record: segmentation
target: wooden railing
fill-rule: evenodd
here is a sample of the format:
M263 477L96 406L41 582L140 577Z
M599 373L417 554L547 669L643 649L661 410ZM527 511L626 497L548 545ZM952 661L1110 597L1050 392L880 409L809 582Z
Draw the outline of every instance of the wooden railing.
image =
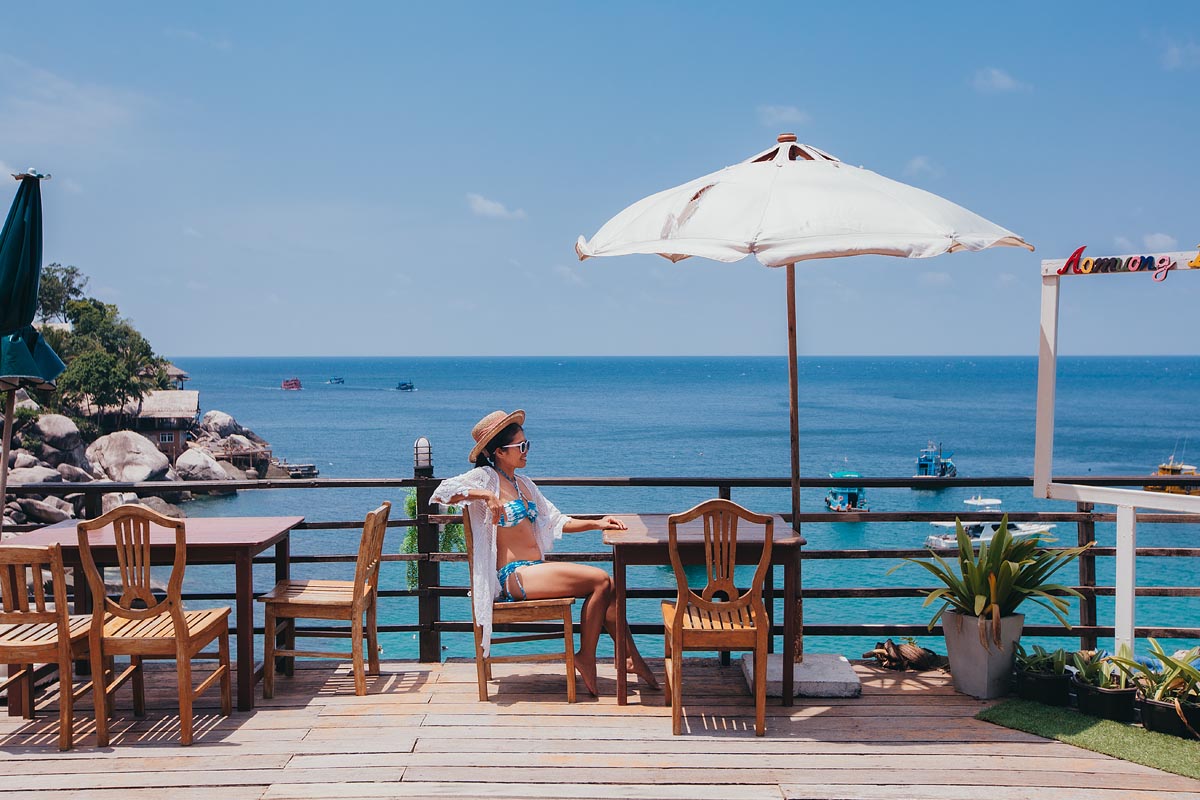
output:
M467 585L442 585L441 564L465 560L464 554L439 552L439 525L459 520L457 516L422 512L415 518L391 519L389 528L417 527L417 554L386 553L387 570L418 562L416 589L380 591L383 597L416 597L418 609L416 621L380 624L380 632L413 632L418 634L421 661L438 661L442 658L441 633L471 631L470 619L443 620L441 598L467 596ZM141 496L234 489L241 491L385 489L417 491L418 509L426 509L439 477L416 477L408 479L384 478L350 479L333 478L167 483L55 483L9 486L9 492L19 495L83 495L86 517L99 516L104 492L132 492ZM721 477L538 477L542 487L707 489L721 497L735 499L735 489L788 488L787 478ZM1093 548L1078 560L1079 621L1069 632L1056 625L1031 625L1024 628L1024 636L1078 636L1081 647L1094 647L1097 638L1113 636L1113 626L1098 624L1096 598L1114 595L1114 587L1096 584L1096 560L1115 556L1115 547ZM801 513L800 525L849 522L894 523L929 522L956 516L965 522L995 520L995 512L909 512ZM940 627L929 631L924 624L854 621L830 624L804 622L804 636L862 636L879 638L941 634ZM1071 512L1007 512L1010 521L1074 524L1079 544L1094 540L1095 524L1115 521L1115 513L1095 510L1082 503ZM352 562L362 520L308 520L299 529L330 531L347 537L345 555L291 555L292 564ZM804 600L833 600L853 598L905 598L923 595L922 587L894 586L803 588ZM929 555L926 549L804 549L803 561L919 558ZM1063 482L1123 486L1159 485L1198 486L1198 478L1085 476L1060 478ZM1031 487L1030 477L919 479L923 488ZM918 482L911 478L803 478L801 487L860 486L870 488L910 488ZM1200 634L1194 618L1172 626L1138 626L1136 636L1169 639L1198 639ZM1200 597L1200 585L1137 587L1138 597ZM1138 548L1137 557L1172 558L1200 558L1200 546ZM1200 515L1138 514L1138 523L1200 524ZM606 553L549 553L552 560L605 562L612 559ZM674 586L629 589L629 598L673 598ZM231 592L185 593L185 600L232 600ZM318 636L343 635L343 630L324 626L299 629L298 635ZM633 633L661 633L661 624L631 624ZM38 526L22 524L5 530L29 530ZM664 511L681 510L664 503ZM274 563L267 556L257 563ZM587 517L576 508L572 515Z

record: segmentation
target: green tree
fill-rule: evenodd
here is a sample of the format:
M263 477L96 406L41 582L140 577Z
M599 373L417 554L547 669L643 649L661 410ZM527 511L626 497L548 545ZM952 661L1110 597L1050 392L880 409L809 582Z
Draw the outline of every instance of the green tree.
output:
M89 397L94 406L120 406L127 398L128 377L117 357L98 348L93 348L75 357L69 364L58 380L58 390L63 404L80 408Z
M38 318L44 322L49 320L68 321L67 306L69 302L82 299L88 280L76 266L63 266L58 263L52 263L42 269L39 286L38 307Z

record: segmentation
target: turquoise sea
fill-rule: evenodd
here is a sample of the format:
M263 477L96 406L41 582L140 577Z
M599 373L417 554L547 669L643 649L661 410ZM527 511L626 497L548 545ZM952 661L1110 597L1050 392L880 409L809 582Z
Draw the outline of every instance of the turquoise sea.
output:
M186 387L200 390L201 411L220 409L268 440L278 457L317 464L323 477L412 477L413 441L424 435L432 442L436 475L447 476L466 470L470 426L491 409L526 409L530 476L730 476L785 477L788 473L787 360L775 357L245 358L180 358L174 362L192 376ZM1037 359L1029 357L802 358L800 363L801 474L817 477L848 467L870 476L910 476L918 450L933 440L952 452L961 477L1032 475ZM1192 463L1200 456L1200 357L1060 358L1057 400L1056 475L1147 475L1172 453ZM198 499L185 507L190 516L303 514L309 520L359 519L382 500L403 501L384 490L244 491L235 497ZM571 489L550 487L546 494L567 513L670 512L686 509L710 494L698 489ZM922 523L806 524L811 548L918 548L932 528ZM929 616L919 599L808 601L807 622L925 622ZM916 566L885 576L893 561L808 562L804 569L805 586L929 585ZM870 489L871 510L961 511L974 490ZM1138 625L1200 625L1200 598L1141 598L1137 610ZM1142 558L1137 564L1140 585L1197 585L1199 559ZM1138 545L1200 547L1200 525L1141 525ZM351 553L357 541L319 532L297 532L291 552ZM1069 504L1034 499L1029 488L984 490L1010 510L1072 510ZM734 490L733 499L758 511L787 511L787 490ZM874 642L833 637L807 640L808 650L858 656ZM416 640L410 633L383 636L386 658L416 658ZM381 608L381 621L415 622L416 603L400 598ZM634 568L631 582L663 586L674 582L669 569ZM567 535L559 550L602 550L598 533ZM470 656L469 635L443 636L447 656ZM652 621L657 613L656 602L631 603L630 619ZM195 568L190 575L211 585L227 581L219 567ZM443 565L443 584L466 584L465 566ZM823 490L811 489L801 497L804 510L823 511ZM465 601L443 602L446 618L470 619ZM385 588L403 588L404 569L394 568L384 576ZM1111 585L1113 559L1098 560L1100 580ZM1115 542L1113 525L1100 525L1096 535L1102 545ZM1112 624L1111 599L1100 598L1100 623ZM649 656L661 653L661 642L647 636L640 646ZM300 377L303 391L282 391L280 381ZM263 568L255 590L269 589L270 570ZM1026 609L1031 622L1051 621L1040 609ZM413 381L417 392L395 391L400 380ZM1074 527L1062 525L1063 541L1074 541ZM388 549L398 551L400 534L389 534ZM941 651L940 638L925 642Z

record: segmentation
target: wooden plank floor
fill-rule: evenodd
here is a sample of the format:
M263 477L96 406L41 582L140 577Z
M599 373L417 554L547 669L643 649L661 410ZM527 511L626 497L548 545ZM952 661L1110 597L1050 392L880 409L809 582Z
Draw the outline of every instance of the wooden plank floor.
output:
M307 798L465 797L476 798L719 798L726 800L825 798L874 800L967 798L1059 800L1200 800L1199 782L974 720L983 703L955 693L942 672L900 674L856 665L865 687L860 699L799 699L791 710L769 701L766 738L753 736L753 705L738 668L690 658L685 668L686 734L674 738L662 691L635 691L627 708L614 704L615 678L611 665L601 665L601 697L567 705L561 665L497 665L491 703L477 702L473 663L385 663L382 676L369 679L369 695L357 698L345 663L303 662L293 679L277 678L277 696L250 713L221 718L211 697L202 702L194 746L180 748L171 667L160 664L148 678L149 710L144 720L132 717L127 688L119 698L112 748L97 749L88 699L76 715L77 749L61 754L56 747L57 705L51 692L35 721L0 716L0 798L225 800Z

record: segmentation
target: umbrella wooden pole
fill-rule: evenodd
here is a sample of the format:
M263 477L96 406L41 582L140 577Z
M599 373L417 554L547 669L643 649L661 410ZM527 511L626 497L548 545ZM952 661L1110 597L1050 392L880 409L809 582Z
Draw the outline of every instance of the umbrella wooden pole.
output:
M786 265L789 378L790 414L791 508L793 529L800 533L800 490L799 483L800 471L799 454L797 338L796 333L795 263ZM795 612L796 616L795 635L793 645L796 662L803 662L803 615L802 600L797 596Z
M0 484L0 534L2 534L4 513L3 507L6 503L6 494L8 474L8 463L12 433L13 419L15 412L15 390L10 390L7 394L4 413L3 432L3 441L0 447Z

